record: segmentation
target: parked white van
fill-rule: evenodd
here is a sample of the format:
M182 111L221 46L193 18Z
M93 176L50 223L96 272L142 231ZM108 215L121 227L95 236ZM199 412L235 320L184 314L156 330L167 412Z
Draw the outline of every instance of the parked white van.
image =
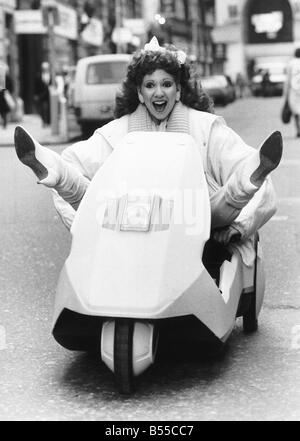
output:
M74 104L76 117L84 135L90 135L92 130L113 118L113 112L115 105L115 97L117 92L120 88L122 82L125 78L128 65L133 55L125 54L107 54L105 55L97 55L80 59L77 64L76 69L74 88Z

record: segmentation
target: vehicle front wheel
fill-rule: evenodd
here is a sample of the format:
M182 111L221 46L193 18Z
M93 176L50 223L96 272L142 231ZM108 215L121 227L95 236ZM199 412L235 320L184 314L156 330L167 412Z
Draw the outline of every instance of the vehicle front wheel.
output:
M118 389L121 394L131 394L133 390L133 370L132 359L133 337L133 333L134 321L130 319L115 319L114 344L114 371L116 384Z

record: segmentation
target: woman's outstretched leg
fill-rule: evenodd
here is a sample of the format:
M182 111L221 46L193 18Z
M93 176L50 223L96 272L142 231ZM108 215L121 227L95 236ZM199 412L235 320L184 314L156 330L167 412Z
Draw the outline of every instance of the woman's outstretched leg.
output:
M266 178L278 165L281 159L283 146L281 133L277 131L271 134L263 143L259 150L254 152L253 155L246 159L231 176L223 187L215 188L215 191L210 191L210 197L212 216L212 229L228 226L236 219L242 209L250 200L263 184Z
M70 203L76 210L89 184L89 180L83 176L80 172L62 159L60 155L41 145L24 129L18 125L15 130L14 139L16 152L19 159L22 163L30 167L38 179L38 183L54 189L58 192L61 197L69 203Z

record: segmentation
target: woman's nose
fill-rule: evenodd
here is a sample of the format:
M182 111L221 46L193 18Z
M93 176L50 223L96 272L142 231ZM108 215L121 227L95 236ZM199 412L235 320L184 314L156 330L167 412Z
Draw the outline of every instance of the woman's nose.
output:
M155 89L155 94L154 92L155 97L159 97L163 95L163 91L161 87L159 86L158 85Z

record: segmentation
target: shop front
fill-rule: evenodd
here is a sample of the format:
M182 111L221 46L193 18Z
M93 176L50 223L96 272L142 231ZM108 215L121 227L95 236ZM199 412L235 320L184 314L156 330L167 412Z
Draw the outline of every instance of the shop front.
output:
M16 41L13 24L13 15L15 7L15 0L1 0L0 3L0 64L7 66L8 71L13 85L15 95L19 94L18 93L18 57Z
M218 45L224 44L226 56L223 61L223 71L234 78L240 73L251 78L258 64L273 63L285 64L292 56L296 47L300 46L300 0L215 0L216 22L213 33L214 43ZM222 68L222 58L218 58L219 69Z
M292 54L294 49L296 20L295 21L293 3L288 0L269 0L265 1L253 0L249 0L246 4L244 10L244 29L245 53L247 61L254 60L257 62L268 60L275 60L284 64Z
M61 74L66 67L73 66L77 60L77 41L78 37L77 22L77 12L72 8L57 3L57 14L53 29L53 34L50 30L47 15L43 14L42 9L33 10L29 9L20 10L16 10L14 14L15 28L19 58L19 75L20 95L24 102L25 113L32 113L36 111L35 101L34 99L36 78L41 74L41 66L44 61L50 62L52 72L56 74Z

